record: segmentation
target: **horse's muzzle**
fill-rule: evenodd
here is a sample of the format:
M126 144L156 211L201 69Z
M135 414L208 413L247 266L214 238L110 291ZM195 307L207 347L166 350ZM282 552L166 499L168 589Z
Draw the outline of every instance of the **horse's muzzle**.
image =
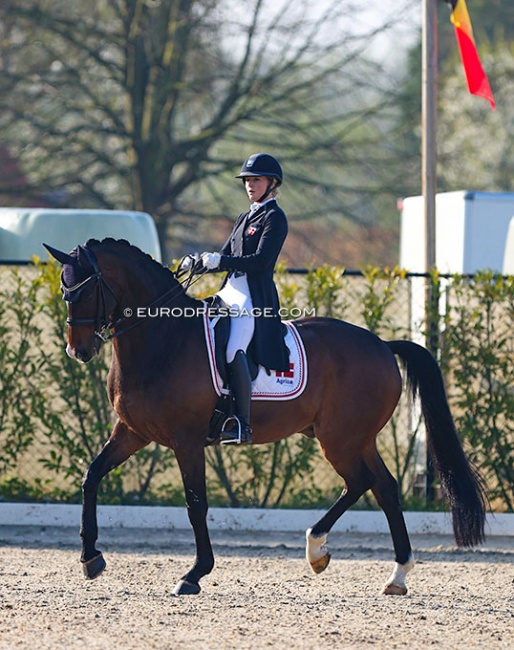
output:
M82 363L86 363L90 361L94 357L98 354L98 349L94 345L89 351L83 348L79 348L75 349L68 343L66 347L66 352L69 357L78 361Z

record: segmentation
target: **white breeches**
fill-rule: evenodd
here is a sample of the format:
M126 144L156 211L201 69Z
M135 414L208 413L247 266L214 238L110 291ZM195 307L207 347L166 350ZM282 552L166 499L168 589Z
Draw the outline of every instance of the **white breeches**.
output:
M226 352L227 362L230 363L234 360L235 355L238 350L246 351L254 333L255 325L255 319L251 314L253 307L246 275L235 277L230 275L224 287L217 293L232 310L238 312L239 316L231 316L230 329L230 333Z

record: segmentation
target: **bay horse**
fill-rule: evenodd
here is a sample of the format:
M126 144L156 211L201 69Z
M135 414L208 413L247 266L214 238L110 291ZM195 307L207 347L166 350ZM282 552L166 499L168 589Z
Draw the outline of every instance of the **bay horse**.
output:
M204 303L189 296L175 274L126 241L109 239L88 241L68 254L45 245L50 253L63 265L61 288L68 305L68 356L86 364L97 354L104 340L112 339L113 351L107 386L109 397L118 418L105 446L86 470L82 483L81 560L86 578L95 579L105 568L104 556L96 547L98 535L96 506L98 487L102 477L152 441L173 450L181 472L188 514L196 542L196 562L174 587L173 595L199 594L201 578L212 571L215 562L206 521L208 507L204 452L210 419L217 401L210 372L203 327ZM482 543L484 536L486 495L479 475L467 460L455 429L438 363L426 349L410 341L383 341L370 331L338 319L314 317L294 321L305 346L308 363L308 381L303 394L287 402L258 401L252 405L253 444L271 443L300 432L317 438L324 455L346 484L340 497L306 533L306 556L315 573L325 570L331 557L326 543L329 531L348 508L370 489L387 517L395 554L394 570L382 590L386 594L407 594L405 577L415 564L396 483L377 450L376 437L395 411L402 389L402 380L395 354L406 368L407 382L413 394L420 396L430 453L451 507L454 534L457 545L467 547ZM138 317L139 307L163 306L174 307L158 319Z

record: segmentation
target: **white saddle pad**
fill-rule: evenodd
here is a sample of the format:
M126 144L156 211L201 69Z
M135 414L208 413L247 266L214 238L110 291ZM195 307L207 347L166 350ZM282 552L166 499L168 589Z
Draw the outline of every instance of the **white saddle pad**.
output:
M269 376L264 367L259 367L258 375L252 384L252 400L290 400L296 398L304 391L307 381L307 359L303 343L297 329L292 322L283 321L287 328L287 334L285 338L285 342L290 351L290 370L285 372L272 370ZM228 392L217 369L215 361L215 340L213 323L206 314L204 318L204 326L206 343L213 385L218 395Z

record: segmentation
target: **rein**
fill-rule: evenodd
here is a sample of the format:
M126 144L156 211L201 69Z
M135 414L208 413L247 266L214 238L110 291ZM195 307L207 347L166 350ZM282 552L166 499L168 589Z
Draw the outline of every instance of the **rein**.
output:
M117 303L117 298L113 290L104 278L95 256L88 249L83 248L94 271L92 275L72 287L66 287L61 276L61 288L64 299L71 303L75 301L71 299L74 292L77 297L89 283L95 282L99 288L100 298L97 303L97 312L95 317L83 318L74 318L68 317L66 321L69 326L88 324L95 324L94 334L104 342L111 340L130 330L143 322L146 318L140 317L127 327L114 331L113 330L133 316L121 316L116 321L109 323L107 311L106 288L111 294ZM192 258L193 262L186 278L182 281L178 280L183 262L187 258L183 258L179 264L178 270L174 275L179 283L144 307L145 310L156 306L163 306L170 302L187 291L188 288L200 280L206 272L199 260ZM198 267L202 267L201 272Z

